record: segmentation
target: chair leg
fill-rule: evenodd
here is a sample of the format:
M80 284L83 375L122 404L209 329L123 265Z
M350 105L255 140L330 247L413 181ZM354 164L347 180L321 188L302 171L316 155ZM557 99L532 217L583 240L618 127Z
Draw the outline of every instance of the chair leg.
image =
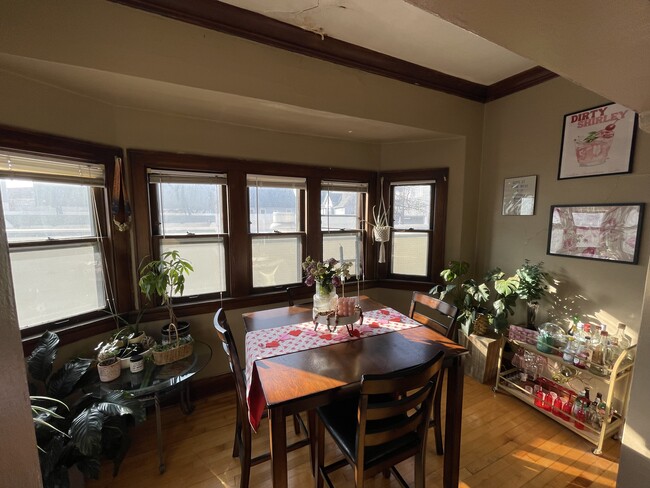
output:
M315 428L312 433L311 436L316 438L312 441L312 445L315 446L315 463L313 464L314 486L316 488L323 488L323 478L321 475L320 471L324 464L324 426L318 417L314 412L310 412L314 419ZM312 424L311 417L310 419L310 429Z
M415 455L414 465L415 477L415 488L425 488L425 466L426 456L425 449L423 449L423 452Z
M232 457L239 457L239 440L241 435L242 435L241 415L239 407L237 409L235 426L235 430Z
M440 373L441 376L438 385L434 394L433 405L434 433L436 449L437 455L442 456L444 453L442 435L441 408L442 384L442 376L444 369Z
M313 409L308 411L308 425L310 445L310 458L312 473L316 473L317 465L316 461L317 443L316 422L317 422L315 409L314 411Z
M294 431L296 435L299 435L300 433L301 428L299 419L298 418L297 414L293 414L293 419Z
M246 431L241 434L245 437L243 440L242 445L244 452L240 454L241 477L240 482L240 488L248 488L249 486L251 463L251 455L252 457L251 447L252 439L251 441L250 431Z

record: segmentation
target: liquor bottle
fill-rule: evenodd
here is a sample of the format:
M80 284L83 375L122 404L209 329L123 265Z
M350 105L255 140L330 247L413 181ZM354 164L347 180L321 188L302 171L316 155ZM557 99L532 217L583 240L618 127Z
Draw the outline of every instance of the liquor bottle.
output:
M606 353L606 364L611 367L618 359L625 349L626 349L630 346L630 342L625 335L626 325L623 323L619 323L617 333L612 337L610 337Z
M605 356L606 352L608 335L607 331L600 330L596 337L596 340L592 340L592 353L590 371L600 376L606 375L605 360Z
M599 422L599 428L604 423L608 422L607 410L607 406L605 402L602 397L602 393L598 392L596 398L598 402L597 407L597 411Z

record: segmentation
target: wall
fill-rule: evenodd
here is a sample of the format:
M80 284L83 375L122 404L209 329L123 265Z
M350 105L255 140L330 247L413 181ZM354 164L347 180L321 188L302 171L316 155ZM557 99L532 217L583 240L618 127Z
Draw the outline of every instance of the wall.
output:
M641 326L641 307L650 246L650 226L645 224L642 235L639 265L633 265L546 255L550 209L552 204L647 202L647 187L650 182L650 135L638 129L632 174L557 180L563 119L565 114L607 102L602 98L563 79L556 79L486 105L486 113L477 238L477 268L481 273L497 265L508 273L512 272L527 258L534 262L544 261L544 268L558 280L557 291L549 303L543 304L540 320L544 321L546 317L566 318L575 313L589 320L605 323L612 333L619 321L628 324L634 343ZM535 216L501 216L504 178L537 174L537 195Z
M3 391L0 397L0 411L4 412L0 417L0 438L5 442L10 440L11 455L8 451L9 445L3 447L3 453L0 457L0 486L20 486L29 488L41 486L41 476L39 468L38 451L34 448L36 441L28 389L25 363L23 358L11 280L1 279L0 284L0 310L3 318L0 330L0 383ZM4 222L0 218L0 276L11 276ZM0 214L2 214L2 204L0 200Z
M575 313L589 320L606 323L611 334L618 321L628 324L633 342L638 342L637 361L632 381L627 425L624 432L617 486L624 488L646 487L650 469L650 424L648 420L649 385L646 373L650 367L650 311L648 306L650 294L650 270L648 263L650 244L650 227L646 216L642 233L639 265L632 265L545 255L551 204L648 202L648 188L650 181L650 135L638 130L632 174L627 174L557 181L563 118L565 114L607 102L602 98L563 79L557 79L488 104L486 110L477 240L477 268L482 271L498 265L510 273L527 258L534 262L544 261L544 266L557 280L557 293L543 304L538 323L550 318L564 319ZM535 216L501 216L503 178L538 174Z

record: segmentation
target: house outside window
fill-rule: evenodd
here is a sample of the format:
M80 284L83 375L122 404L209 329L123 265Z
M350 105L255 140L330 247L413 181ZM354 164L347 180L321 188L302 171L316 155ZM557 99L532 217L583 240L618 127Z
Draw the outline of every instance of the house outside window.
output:
M321 220L323 259L335 258L340 261L348 261L353 263L349 273L355 277L360 275L363 256L363 243L362 222L365 211L367 188L367 184L363 183L328 181L323 181L321 192Z

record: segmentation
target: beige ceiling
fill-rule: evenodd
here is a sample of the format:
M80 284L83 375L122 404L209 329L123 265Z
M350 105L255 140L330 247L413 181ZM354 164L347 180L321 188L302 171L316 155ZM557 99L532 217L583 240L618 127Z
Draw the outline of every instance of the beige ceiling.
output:
M224 0L223 2L311 31L316 34L334 38L470 81L486 85L490 85L535 66L535 63L436 16L423 14L423 10L401 0Z
M465 0L404 0L420 7L427 12L440 17L532 60L537 64L611 100L622 104L640 113L650 111L650 0L543 0L491 0L487 1Z

